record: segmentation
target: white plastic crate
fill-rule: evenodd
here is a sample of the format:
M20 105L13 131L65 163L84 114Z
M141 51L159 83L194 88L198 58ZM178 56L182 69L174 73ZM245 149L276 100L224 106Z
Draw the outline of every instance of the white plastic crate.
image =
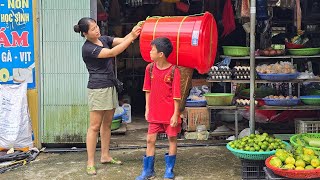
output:
M296 134L303 133L320 133L320 119L295 119L295 130Z

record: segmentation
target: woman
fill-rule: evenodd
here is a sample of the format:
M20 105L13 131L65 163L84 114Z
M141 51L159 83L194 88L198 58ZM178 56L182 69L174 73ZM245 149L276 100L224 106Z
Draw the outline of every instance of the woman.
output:
M87 133L87 138L86 142L88 158L86 172L90 175L95 175L96 171L94 159L96 150L97 136L100 130L101 144L101 163L123 164L122 162L111 157L109 150L111 134L111 125L115 110L118 105L118 99L116 89L114 86L113 80L115 77L113 70L113 66L112 62L114 57L123 52L139 35L141 31L141 27L134 27L131 32L123 38L115 38L107 36L101 36L99 27L94 19L85 17L79 20L78 24L74 26L74 31L81 34L81 36L86 38L86 40L82 47L82 56L89 73L88 90L88 103L90 114L90 124Z

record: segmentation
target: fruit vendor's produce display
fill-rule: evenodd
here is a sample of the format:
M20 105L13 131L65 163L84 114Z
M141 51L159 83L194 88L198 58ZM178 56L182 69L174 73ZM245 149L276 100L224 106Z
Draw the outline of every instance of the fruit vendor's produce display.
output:
M284 149L286 148L286 144L282 142L282 140L269 136L267 133L262 133L264 134L252 134L248 136L242 138L238 140L232 141L228 143L231 148L245 151L258 152L265 152L272 151L278 149Z
M293 151L292 152L281 149L276 150L275 156L271 158L270 162L269 162L271 166L283 169L294 170L306 170L319 169L320 167L320 162L318 154L314 150L300 146Z

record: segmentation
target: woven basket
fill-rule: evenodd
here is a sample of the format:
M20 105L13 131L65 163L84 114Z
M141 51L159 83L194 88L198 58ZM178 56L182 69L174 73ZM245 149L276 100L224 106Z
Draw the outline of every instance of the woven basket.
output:
M183 112L185 108L186 100L189 95L189 92L192 86L192 77L194 69L185 67L179 66L179 68L181 76L181 81L180 79L181 84L180 89L181 87L181 95L180 108L180 112Z
M273 156L267 158L265 162L266 166L274 172L274 174L285 177L295 179L307 179L316 178L320 178L320 169L308 170L288 170L275 167L270 164L270 161Z

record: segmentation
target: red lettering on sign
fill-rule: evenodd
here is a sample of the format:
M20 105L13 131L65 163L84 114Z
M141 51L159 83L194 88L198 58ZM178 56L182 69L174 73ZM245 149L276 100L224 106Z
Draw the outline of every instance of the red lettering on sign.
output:
M4 27L0 29L0 48L1 46L1 45L5 47L10 47L11 46L8 38L4 31L5 31L6 27L5 29Z
M7 29L3 27L0 30L0 48L1 46L6 47L29 47L28 38L29 32L25 31L22 32L20 36L17 31L12 31L11 34L12 38L12 42L11 45L8 37L4 31Z
M29 47L28 39L28 35L30 33L26 31L22 32L21 36L19 36L18 32L14 31L12 33L11 31L12 39L12 47L20 46L25 47Z

